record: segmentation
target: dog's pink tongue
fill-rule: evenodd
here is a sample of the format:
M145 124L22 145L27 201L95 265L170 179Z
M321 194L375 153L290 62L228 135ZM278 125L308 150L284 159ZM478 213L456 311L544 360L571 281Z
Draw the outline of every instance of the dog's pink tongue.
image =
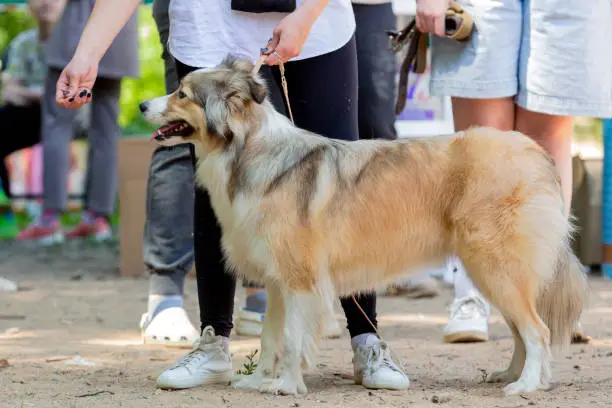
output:
M174 124L169 124L161 127L157 130L155 131L151 137L151 140L155 139L156 137L161 136L165 133L169 132L176 128L180 126L180 124L172 123Z

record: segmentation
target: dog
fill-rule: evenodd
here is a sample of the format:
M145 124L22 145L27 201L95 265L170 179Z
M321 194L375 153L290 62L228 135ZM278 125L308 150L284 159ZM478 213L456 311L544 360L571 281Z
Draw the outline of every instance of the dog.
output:
M249 61L229 57L218 66L189 73L174 93L141 103L143 118L159 127L152 137L159 145L193 144L197 159L196 184L207 190L222 230L222 246L228 265L237 276L264 283L269 298L262 336L262 353L256 372L235 382L234 386L281 394L307 393L302 370L312 365L321 334L324 315L332 312L333 299L338 295L349 295L383 286L420 268L441 263L449 254L458 254L478 289L503 315L514 336L514 353L508 369L490 374L488 382L510 382L503 390L508 396L550 387L552 351L568 345L573 327L586 303L588 288L585 273L570 248L572 223L564 213L560 181L552 160L538 144L520 133L475 127L461 133L413 140L345 142L329 139L296 127L267 100L267 86Z

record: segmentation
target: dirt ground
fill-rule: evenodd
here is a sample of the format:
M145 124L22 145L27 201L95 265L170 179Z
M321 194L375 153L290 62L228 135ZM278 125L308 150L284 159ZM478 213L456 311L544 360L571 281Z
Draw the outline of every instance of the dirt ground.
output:
M205 408L228 407L242 408L271 407L472 407L612 407L612 283L594 277L591 281L593 292L591 304L583 319L584 328L594 339L591 345L573 345L569 353L554 362L555 386L551 391L520 397L504 397L499 385L483 383L483 376L508 364L512 349L510 333L497 314L492 317L491 332L493 339L484 344L448 345L442 343L441 336L451 295L448 290L439 298L424 300L381 297L379 301L379 320L382 334L403 360L411 379L409 391L369 391L352 383L351 355L348 334L340 339L324 341L318 367L305 377L310 394L294 397L270 396L218 386L171 392L155 389L156 376L186 351L141 345L138 324L141 313L145 310L148 285L146 278L124 279L118 277L118 254L115 246L94 246L73 243L64 247L44 250L23 245L2 243L0 249L0 275L19 282L23 289L16 293L0 293L0 407L88 407L196 407ZM251 351L259 347L258 339L234 337L231 348L234 358L234 366L237 370ZM186 287L188 312L196 323L195 281L189 279ZM240 300L244 295L241 290L237 295Z

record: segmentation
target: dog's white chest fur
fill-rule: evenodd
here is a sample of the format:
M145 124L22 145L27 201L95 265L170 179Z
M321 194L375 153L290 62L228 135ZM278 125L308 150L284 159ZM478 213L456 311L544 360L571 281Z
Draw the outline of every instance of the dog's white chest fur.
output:
M228 267L239 273L247 270L249 277L253 279L262 277L271 256L264 240L258 230L262 216L259 210L259 203L257 197L239 194L231 201L227 190L229 173L222 170L227 168L228 160L222 155L207 158L200 163L197 170L199 180L209 192L211 203L222 229L222 244L229 262Z

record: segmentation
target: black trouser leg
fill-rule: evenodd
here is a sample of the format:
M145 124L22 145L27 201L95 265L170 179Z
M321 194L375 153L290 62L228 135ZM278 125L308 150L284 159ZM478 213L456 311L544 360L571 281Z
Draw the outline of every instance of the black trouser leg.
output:
M10 198L10 180L5 160L13 152L30 147L40 142L41 117L40 104L34 104L23 107L9 104L0 107L0 122L2 125L2 131L0 131L0 179L5 192Z
M206 191L196 187L195 192L194 215L194 251L198 297L201 325L202 330L209 325L213 327L216 335L229 337L233 326L232 321L236 281L234 276L226 271L221 246L221 230L211 205L210 198ZM196 69L185 65L177 60L177 72L180 79L190 72ZM190 145L193 163L195 167L195 153L192 145Z

